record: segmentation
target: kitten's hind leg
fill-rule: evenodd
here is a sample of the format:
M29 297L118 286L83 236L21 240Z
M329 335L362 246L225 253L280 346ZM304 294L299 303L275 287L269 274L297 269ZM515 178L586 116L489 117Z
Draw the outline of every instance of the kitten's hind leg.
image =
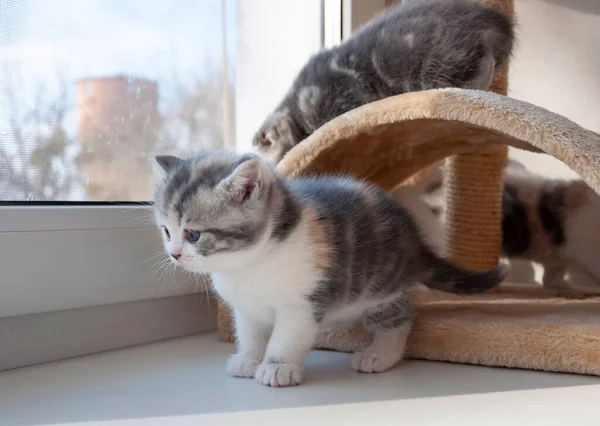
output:
M488 90L492 82L494 75L496 64L492 54L488 54L482 58L479 65L479 72L472 81L468 84L466 88L470 89L479 90Z
M402 299L368 315L365 322L367 327L375 333L374 339L373 343L362 351L356 352L352 361L352 368L358 372L369 373L377 373L385 371L396 365L403 357L407 340L411 329L414 314L407 300Z

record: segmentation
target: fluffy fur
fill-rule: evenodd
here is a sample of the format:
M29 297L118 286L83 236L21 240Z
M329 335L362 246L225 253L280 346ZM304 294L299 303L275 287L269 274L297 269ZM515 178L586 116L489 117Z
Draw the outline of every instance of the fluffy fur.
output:
M383 98L408 92L439 88L454 87L484 90L488 88L495 70L503 64L511 53L514 39L512 22L500 12L470 0L409 0L391 8L372 20L341 45L321 52L311 58L296 78L286 96L262 125L253 140L254 148L270 163L275 164L293 147L331 119L360 106Z
M328 178L288 180L280 179L257 156L211 153L185 160L174 157L157 157L158 161L165 173L157 187L155 199L156 220L162 231L165 249L177 265L196 273L210 273L214 289L233 308L238 351L228 362L228 371L232 376L254 378L263 385L278 386L296 385L301 382L304 361L319 331L346 327L360 319L375 333L374 343L362 352L356 353L352 365L355 370L367 373L379 372L392 368L402 357L413 316L408 293L417 282L447 292L468 293L484 291L502 281L504 271L473 272L459 269L435 255L421 239L411 215L376 187L349 179Z
M597 260L597 254L600 250L600 196L582 180L571 181L547 178L530 172L519 162L511 160L504 177L502 224L503 240L502 247L503 253L509 260L529 261L537 263L544 268L542 283L546 288L555 289L579 288L597 290L600 286L600 264ZM427 229L436 229L441 236L443 217L443 171L438 166L431 175L411 192L398 188L392 196L398 201L406 201L406 197L412 199L413 211L418 210ZM426 211L426 204L430 210Z
M600 248L600 197L582 180L567 181L544 178L530 173L511 173L506 176L503 198L503 252L510 258L526 259L540 264L544 267L543 285L548 288L559 289L570 288L569 281L578 287L600 287L600 264L597 259Z

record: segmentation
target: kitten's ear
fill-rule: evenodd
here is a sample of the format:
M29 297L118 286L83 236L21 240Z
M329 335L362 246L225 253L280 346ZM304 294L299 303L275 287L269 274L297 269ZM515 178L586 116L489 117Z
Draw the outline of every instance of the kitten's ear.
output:
M183 160L175 156L167 155L160 155L154 157L156 162L160 167L164 173L168 173L183 162Z
M243 203L258 196L263 186L264 171L260 160L257 156L252 156L239 164L229 176L219 184L219 189L235 200Z

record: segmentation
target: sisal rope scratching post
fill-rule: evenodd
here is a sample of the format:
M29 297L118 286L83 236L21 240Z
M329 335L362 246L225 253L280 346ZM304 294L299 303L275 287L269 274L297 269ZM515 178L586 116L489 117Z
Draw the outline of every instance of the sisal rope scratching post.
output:
M483 271L491 269L496 266L500 255L501 243L501 221L503 172L507 159L507 147L491 148L472 153L460 154L448 158L445 165L444 184L447 188L446 197L447 210L445 231L446 243L446 257L456 264L469 269Z
M446 225L445 229L446 247L446 257L457 265L474 270L488 270L496 266L499 260L501 245L501 218L503 173L508 157L508 147L504 146L484 148L478 151L455 155L447 159L445 165L446 171L444 179L446 190ZM508 83L508 63L505 63L502 69L497 72L489 90L503 95L507 95ZM498 9L511 18L514 16L514 0L480 0L485 4Z

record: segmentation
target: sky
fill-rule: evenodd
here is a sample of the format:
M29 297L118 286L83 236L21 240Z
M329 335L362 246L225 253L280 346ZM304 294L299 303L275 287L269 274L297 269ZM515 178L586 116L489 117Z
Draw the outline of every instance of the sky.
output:
M0 0L0 47L1 85L12 87L17 97L18 107L25 108L35 101L35 91L42 84L49 95L58 88L61 80L73 90L74 80L84 77L121 74L158 80L162 108L169 99L170 83L174 76L185 84L191 84L195 78L210 70L219 70L222 62L221 37L221 0ZM235 65L235 0L225 0L227 28L226 36L230 69ZM9 107L4 102L0 111L0 127Z

